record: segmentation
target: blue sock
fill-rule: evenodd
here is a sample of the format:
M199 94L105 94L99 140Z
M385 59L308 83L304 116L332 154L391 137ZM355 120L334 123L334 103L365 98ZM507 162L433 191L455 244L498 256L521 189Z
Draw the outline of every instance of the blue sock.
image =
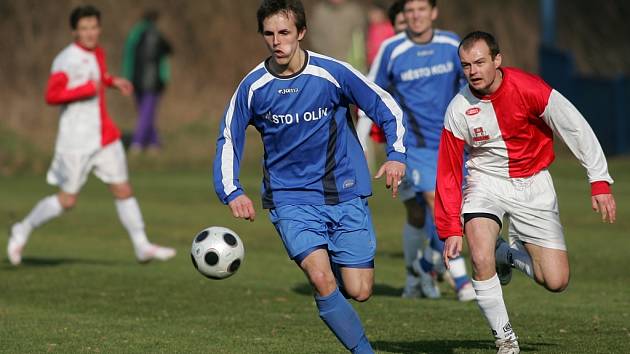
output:
M427 257L424 257L420 259L420 266L424 272L428 273L432 272L434 267L433 263L429 262L427 259Z
M338 288L327 296L315 296L315 300L318 308L320 317L326 324L344 346L353 353L373 353L372 348L368 341L359 318L356 312L347 300L343 297Z
M470 282L470 278L466 275L458 277L457 277L453 279L455 284L455 288L457 292L458 291L466 284Z

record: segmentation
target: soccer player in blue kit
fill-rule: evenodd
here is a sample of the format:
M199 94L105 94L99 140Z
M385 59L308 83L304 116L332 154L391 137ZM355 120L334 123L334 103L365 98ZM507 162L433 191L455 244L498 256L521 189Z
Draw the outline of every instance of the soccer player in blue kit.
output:
M354 353L373 353L358 315L342 293L359 302L366 301L371 296L374 279L374 261L376 242L366 197L371 196L371 183L368 168L352 123L348 105L355 104L371 116L386 133L388 160L379 168L376 178L386 175L386 187L391 188L394 198L405 171L406 152L403 140L405 130L402 111L393 98L346 63L313 52L302 50L300 44L306 33L306 20L303 6L299 0L264 0L257 12L258 26L271 56L255 68L242 80L228 104L221 122L214 165L214 184L219 199L229 206L235 217L253 221L256 215L252 202L238 182L247 126L252 125L260 132L264 147L262 194L263 207L269 210L269 217L279 234L290 258L302 269L314 288L316 304L321 318L347 349Z
M459 37L454 33L432 28L438 14L436 0L399 0L403 5L403 14L407 25L406 30L387 40L383 43L372 65L368 78L391 93L405 112L408 131L408 152L407 173L400 190L400 198L404 203L407 210L407 221L403 229L403 246L407 271L406 285L403 291L403 297L416 297L420 295L430 298L440 298L440 292L432 276L434 269L434 255L439 256L443 250L443 243L437 236L433 220L438 147L446 109L450 101L465 83L457 52ZM450 261L450 272L459 301L475 300L475 293L466 270L465 260L461 256ZM366 139L371 122L362 114L357 128L360 139ZM429 237L429 243L419 258L417 253L421 253L426 233Z

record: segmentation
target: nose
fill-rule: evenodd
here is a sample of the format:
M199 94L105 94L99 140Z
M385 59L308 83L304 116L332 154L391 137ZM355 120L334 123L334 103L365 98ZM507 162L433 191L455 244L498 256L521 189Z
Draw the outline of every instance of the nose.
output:
M273 45L276 46L280 44L279 37L278 35L274 34L273 37Z

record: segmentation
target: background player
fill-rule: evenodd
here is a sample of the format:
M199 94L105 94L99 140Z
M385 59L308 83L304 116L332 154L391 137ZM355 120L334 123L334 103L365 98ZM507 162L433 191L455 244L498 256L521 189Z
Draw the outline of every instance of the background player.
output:
M609 186L613 181L608 173L606 159L596 137L588 124L579 112L569 101L538 77L514 68L501 68L502 59L497 42L491 34L483 32L471 32L460 43L459 54L468 85L451 101L446 115L439 153L436 204L436 220L440 238L445 239L444 262L459 255L462 247L462 234L466 234L474 271L473 285L477 295L478 304L494 334L499 353L520 353L517 338L511 326L503 299L501 285L507 284L511 278L511 268L515 267L550 291L561 292L567 287L569 280L569 263L559 215L556 195L548 168L554 158L553 133L559 136L587 170L588 179L591 184L592 208L602 214L602 221L613 223L616 217L616 205ZM505 214L509 219L510 246L498 237ZM462 154L465 147L470 152L466 164L469 174L462 194ZM464 221L463 231L460 216Z
M20 265L22 258L22 251L32 231L37 227L75 206L79 192L91 171L100 179L108 184L114 197L119 219L128 232L138 261L147 262L153 259L168 260L176 254L174 249L151 244L147 238L141 213L128 179L126 160L118 129L107 113L105 99L105 87L114 87L127 97L134 91L128 80L112 76L107 71L104 51L99 45L100 29L100 11L91 5L75 7L70 16L70 24L75 42L66 47L54 60L46 91L46 102L61 106L60 121L53 160L47 174L47 182L59 187L60 191L39 201L26 218L12 226L7 249L10 262L14 265Z
M402 0L402 8L407 27L405 31L384 42L372 66L368 77L381 87L389 90L405 112L408 131L408 155L407 174L401 190L401 197L407 211L407 219L403 229L403 244L407 274L403 297L416 297L421 294L430 298L440 298L440 292L432 275L434 268L434 253L441 254L444 246L438 239L432 218L438 145L446 107L463 83L463 75L458 64L457 49L459 38L455 33L432 28L438 14L436 1L422 0ZM463 256L451 260L450 270L459 299L463 301L473 300L475 296L467 272ZM359 136L365 138L367 117L358 123ZM424 256L418 259L426 239L425 230L430 240L424 251ZM429 212L425 212L425 206L429 207Z
M316 53L302 50L300 44L306 33L306 21L303 5L297 0L265 0L257 11L258 28L271 54L269 58L252 70L241 82L227 107L220 127L214 166L214 185L220 200L228 205L235 217L254 221L255 213L252 201L246 196L239 182L239 171L247 125L252 125L260 132L264 146L262 202L279 234L289 255L305 273L315 290L315 301L322 319L348 350L358 353L373 353L357 314L338 288L337 281L348 296L358 301L366 301L371 296L374 274L375 237L366 198L371 194L371 183L367 166L359 143L354 134L348 104L355 104L365 110L385 129L388 142L388 158L375 177L387 176L386 184L396 197L398 183L404 174L405 160L403 113L390 95L369 81L348 64Z

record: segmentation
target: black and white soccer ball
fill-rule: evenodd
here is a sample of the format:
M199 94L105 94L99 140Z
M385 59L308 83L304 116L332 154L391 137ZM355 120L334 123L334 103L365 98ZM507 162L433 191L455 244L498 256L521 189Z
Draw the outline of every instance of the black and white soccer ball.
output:
M244 247L242 241L234 231L223 227L213 226L203 230L197 234L192 243L191 255L191 259L194 266L201 274L211 279L223 279L232 276L240 267L244 259Z

